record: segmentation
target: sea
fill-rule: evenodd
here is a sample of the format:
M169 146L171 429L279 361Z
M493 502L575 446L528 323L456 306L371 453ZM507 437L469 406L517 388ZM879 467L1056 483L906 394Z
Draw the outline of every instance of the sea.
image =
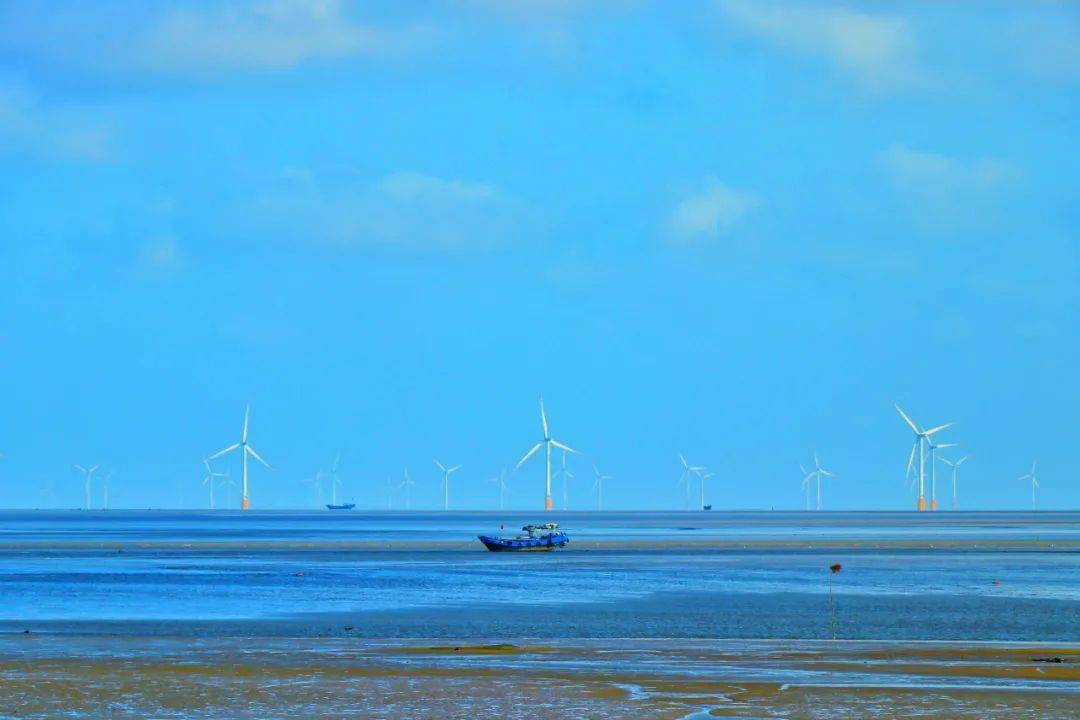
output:
M936 687L944 717L998 717L981 706L991 694L1003 717L1055 717L1059 708L1078 707L1080 647L1080 512L554 512L276 512L112 511L0 511L0 717L376 717L511 717L523 701L565 717L715 717L737 706L740 717L816 717L804 698L786 709L761 688L831 688L818 702L824 713L878 707L918 711L910 687ZM549 553L490 553L477 541L477 534L516 534L525 523L557 521L572 540L565 549ZM957 677L909 670L932 647L959 668L975 647L996 657ZM912 656L895 668L871 673L859 653ZM745 703L733 703L731 688L755 683ZM687 691L688 674L712 689Z

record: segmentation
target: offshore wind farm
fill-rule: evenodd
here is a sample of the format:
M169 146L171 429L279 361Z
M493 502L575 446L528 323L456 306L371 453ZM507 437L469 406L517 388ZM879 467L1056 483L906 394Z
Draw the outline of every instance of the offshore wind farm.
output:
M503 720L516 717L603 720L1077 720L1080 703L1080 234L1080 2L425 0L94 0L0 3L0 719L165 718L173 720Z

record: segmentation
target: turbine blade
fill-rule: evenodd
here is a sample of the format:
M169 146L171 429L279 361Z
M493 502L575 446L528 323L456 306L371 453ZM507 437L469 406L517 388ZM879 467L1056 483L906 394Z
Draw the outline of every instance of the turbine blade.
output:
M253 457L269 469L272 469L270 465L262 458L258 454L250 445L245 446L246 451L252 455Z
M446 472L446 468L437 460L433 460L434 464L443 472Z
M934 434L950 427L956 423L951 422L936 427L926 431L924 434L928 437Z
M539 402L540 411L542 423L543 434L545 438L549 437L549 428L545 410L542 396L541 395Z
M450 474L460 469L461 469L462 465L457 465L446 470L446 474Z
M681 452L677 452L678 456L682 464L685 468L688 468L689 466L685 458Z
M246 405L244 421L242 437L242 442L246 442L248 435L249 424L250 408L250 404Z
M907 467L905 474L905 478L909 477L911 473L916 450L918 446L918 441L916 440L912 447L908 462Z
M206 458L207 461L215 459L232 451L240 447L240 443L236 443Z
M558 448L568 452L577 454L581 454L580 451L574 449L558 441L552 439L551 443Z
M918 426L907 416L897 403L894 403L894 406L898 412L904 420L911 428L915 433L920 433Z
M519 467L542 447L543 443L541 442L533 446L521 459L515 466L513 471L515 472Z

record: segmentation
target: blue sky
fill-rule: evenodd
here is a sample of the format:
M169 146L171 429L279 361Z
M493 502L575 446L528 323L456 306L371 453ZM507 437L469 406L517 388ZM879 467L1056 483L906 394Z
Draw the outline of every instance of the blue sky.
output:
M492 507L498 494L488 479L538 440L537 397L544 393L555 436L587 453L572 466L571 505L591 508L591 463L613 476L604 498L610 508L681 508L677 450L715 472L708 495L717 507L801 508L799 468L817 451L839 478L825 489L826 508L909 508L914 500L902 479L911 436L891 406L897 400L921 423L957 422L942 438L963 444L962 505L971 508L1027 508L1030 488L1016 479L1039 458L1042 507L1080 507L1078 428L1080 163L1080 8L1069 2L913 2L821 3L736 0L675 3L550 1L136 3L0 1L0 493L3 507L78 506L83 495L73 464L99 464L109 473L112 506L204 506L200 458L238 439L245 403L252 403L252 442L276 469L254 471L252 503L261 508L314 506L317 497L301 480L341 454L345 493L364 507L386 507L388 481L412 469L415 507L434 507L441 498L433 458L464 466L451 493L456 508ZM541 507L542 466L531 463L509 479L508 505Z

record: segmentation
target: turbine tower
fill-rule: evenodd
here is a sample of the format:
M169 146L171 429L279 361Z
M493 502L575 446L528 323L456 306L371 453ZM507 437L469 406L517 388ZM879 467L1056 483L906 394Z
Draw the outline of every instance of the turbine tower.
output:
M931 473L931 499L930 508L932 512L938 510L936 495L936 463L934 462L936 457L936 450L946 448L955 447L956 443L951 443L935 444L931 439L926 442L930 451L929 455L930 459Z
M216 459L235 450L240 450L242 461L242 477L241 482L242 492L241 510L248 510L250 506L249 484L248 473L248 455L252 456L266 467L272 469L270 465L258 455L248 441L250 406L249 404L245 411L244 421L241 440L234 444L208 457L207 461Z
M444 511L449 511L449 481L450 475L461 468L461 465L454 466L448 469L437 460L433 460L435 464L443 474L442 484L444 491Z
M602 493L604 481L614 479L613 476L601 474L595 464L593 466L595 477L593 488L597 494L597 509L601 512L603 509L603 497Z
M699 509L704 511L706 509L705 498L705 481L714 476L714 473L709 472L699 473L700 489L701 490L700 497L700 507Z
M496 483L499 491L499 510L504 510L504 500L506 485L506 471L504 467L499 474L490 478L489 477L489 482Z
M1030 472L1018 478L1018 480L1026 480L1030 479L1031 483L1032 512L1036 510L1036 491L1039 486L1036 474L1037 460L1034 461Z
M215 509L215 483L217 478L224 477L223 473L212 471L210 466L208 460L204 459L203 461L206 473L203 479L202 484L209 486L209 502L211 511Z
M952 422L937 426L928 430L923 430L905 414L898 404L894 403L894 406L905 422L913 431L915 436L906 471L905 479L910 476L916 452L919 451L918 501L917 510L926 511L925 488L925 449L930 437L940 431L952 426Z
M815 470L808 472L800 465L800 470L805 474L802 481L804 488L809 488L813 487L812 483L816 481L816 501L815 510L821 511L822 485L822 477L836 477L833 473L821 467L816 450L813 456ZM809 506L809 497L805 505Z
M532 447L521 459L514 468L515 472L534 454L543 447L546 453L545 476L545 511L552 511L551 478L551 447L553 446L567 452L580 454L578 451L552 438L550 434L542 397L539 403L543 434L542 440Z
M689 509L690 503L690 494L691 490L690 486L691 476L696 474L700 477L701 473L705 470L705 466L691 466L687 461L681 452L676 452L683 468L682 473L678 482L678 485L684 488L685 493L684 502L684 509Z
M942 457L937 458L951 468L952 474L952 510L958 510L958 490L957 475L958 467L966 460L968 456L964 456L954 462Z
M89 468L85 468L79 465L74 465L75 469L84 474L85 510L91 510L91 487L93 474L97 469L99 465L95 465Z

